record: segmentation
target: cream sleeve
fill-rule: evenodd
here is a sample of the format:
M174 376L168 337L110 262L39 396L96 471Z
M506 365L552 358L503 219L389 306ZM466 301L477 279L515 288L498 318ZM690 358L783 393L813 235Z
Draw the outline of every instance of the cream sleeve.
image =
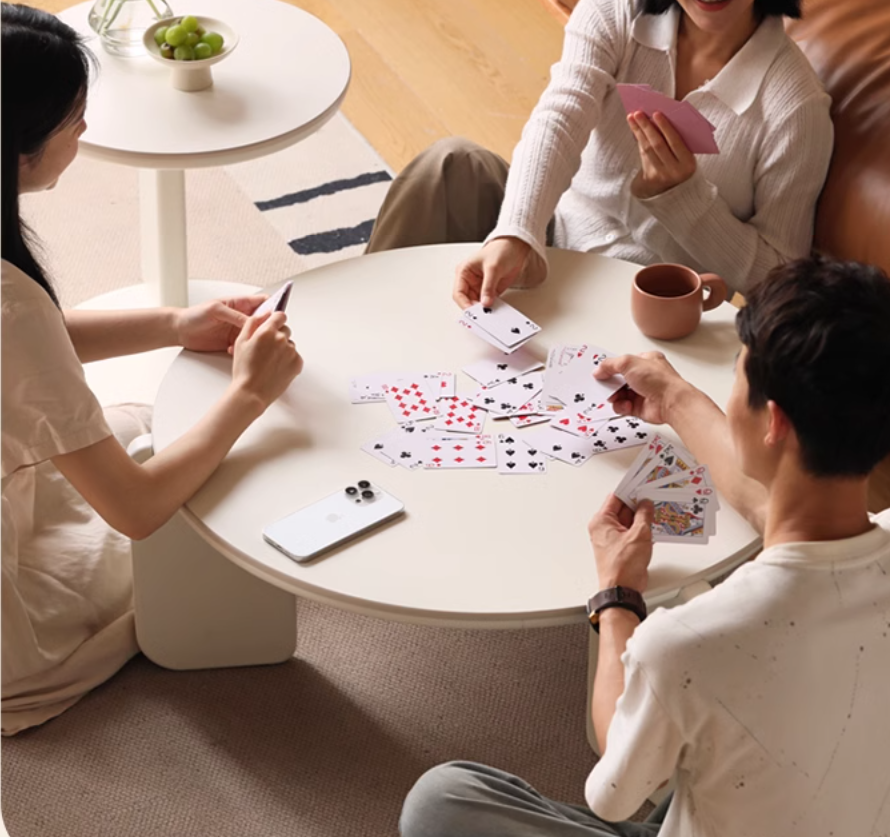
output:
M62 314L39 285L5 261L2 267L2 472L3 479L23 467L34 465L57 455L74 451L93 444L111 435L100 404L86 383L84 372L67 332Z
M521 138L514 151L499 219L495 229L486 240L507 236L520 238L531 246L541 260L546 264L546 228L560 198L568 188L581 163L582 154L600 117L602 103L617 73L630 38L632 7L628 0L581 0L573 11L566 28L562 57L552 68L550 82L523 129Z

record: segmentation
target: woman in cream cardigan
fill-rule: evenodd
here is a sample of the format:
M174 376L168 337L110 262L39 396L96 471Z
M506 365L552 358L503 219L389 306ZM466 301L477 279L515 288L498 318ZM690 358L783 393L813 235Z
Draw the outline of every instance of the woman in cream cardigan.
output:
M743 291L780 263L810 253L815 205L825 178L833 144L828 97L803 54L784 32L783 16L800 17L800 0L580 0L568 21L561 60L553 67L551 80L524 129L511 163L464 139L444 139L414 159L392 184L369 241L369 251L448 241L484 241L484 246L457 271L453 297L463 308L481 299L487 303L511 286L534 286L547 278L546 245L591 252L639 263L678 262L698 270L718 272L734 289ZM716 127L717 155L693 155L664 115L626 114L616 90L616 83L647 84L660 93L691 103Z

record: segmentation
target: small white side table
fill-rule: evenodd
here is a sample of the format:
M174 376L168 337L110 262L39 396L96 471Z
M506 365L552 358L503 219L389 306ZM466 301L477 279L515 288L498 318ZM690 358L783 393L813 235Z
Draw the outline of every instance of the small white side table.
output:
M96 159L140 168L142 259L143 279L152 284L118 303L129 305L154 304L187 306L189 299L184 169L234 164L282 150L318 130L338 109L348 86L351 70L348 52L339 37L319 19L281 0L190 0L187 11L223 19L238 32L241 41L230 57L213 68L213 87L193 94L173 89L167 69L148 57L118 58L107 53L86 21L93 2L80 3L59 14L59 18L87 37L100 65L98 77L90 89L86 117L88 128L80 142L82 151Z

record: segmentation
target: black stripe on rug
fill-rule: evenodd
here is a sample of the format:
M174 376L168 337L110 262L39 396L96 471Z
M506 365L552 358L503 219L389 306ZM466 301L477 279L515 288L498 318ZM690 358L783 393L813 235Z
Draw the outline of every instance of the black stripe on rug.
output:
M353 245L366 243L369 239L374 223L374 218L351 228L341 228L310 235L290 241L289 245L298 255L310 255L320 253L331 253Z
M256 202L256 206L261 212L307 202L316 198L380 182L392 181L391 175L385 171L370 172L351 178L332 181L310 189L284 195L274 199Z

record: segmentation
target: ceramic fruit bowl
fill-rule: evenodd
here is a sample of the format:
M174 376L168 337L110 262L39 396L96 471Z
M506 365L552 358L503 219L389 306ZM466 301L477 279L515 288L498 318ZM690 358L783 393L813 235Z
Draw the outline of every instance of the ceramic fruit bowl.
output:
M185 17L180 15L159 20L145 31L143 41L146 50L151 57L171 70L171 82L176 89L188 92L204 90L213 84L211 67L228 57L239 43L239 36L229 25L218 19L199 15L192 16L197 19L199 27L208 33L218 33L224 39L220 51L208 57L183 60L163 56L162 45L158 43L156 36L160 29L167 29L178 24Z

